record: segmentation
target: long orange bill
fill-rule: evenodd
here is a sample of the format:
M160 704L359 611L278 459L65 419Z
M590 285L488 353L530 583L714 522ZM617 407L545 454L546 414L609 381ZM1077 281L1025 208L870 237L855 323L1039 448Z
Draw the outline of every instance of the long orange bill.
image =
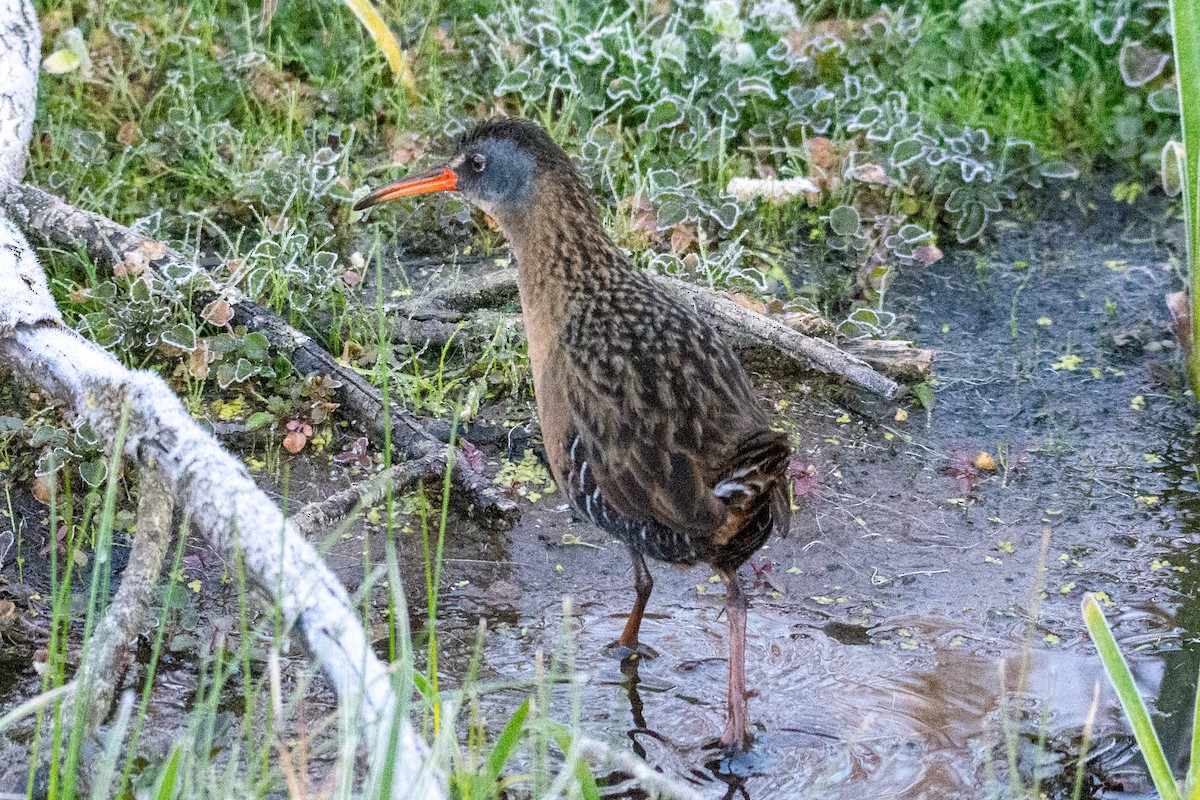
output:
M354 206L354 210L360 210L401 197L441 191L454 191L457 185L457 175L445 166L439 166L408 176L403 180L375 191L358 201Z

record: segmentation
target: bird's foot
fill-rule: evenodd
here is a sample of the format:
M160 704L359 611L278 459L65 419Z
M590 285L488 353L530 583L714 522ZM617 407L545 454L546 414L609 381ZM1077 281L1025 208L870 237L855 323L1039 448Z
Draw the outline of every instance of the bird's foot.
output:
M623 644L619 641L615 641L603 649L604 654L623 662L632 659L652 659L660 655L654 649L643 643L638 643L631 647Z
M744 722L730 718L727 723L724 731L719 741L719 746L725 749L728 754L740 753L748 751L753 741L753 737Z

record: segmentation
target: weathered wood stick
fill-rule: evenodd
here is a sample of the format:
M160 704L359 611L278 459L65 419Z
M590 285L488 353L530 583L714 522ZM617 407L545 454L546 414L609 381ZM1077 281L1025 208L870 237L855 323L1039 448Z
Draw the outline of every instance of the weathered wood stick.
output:
M878 372L867 362L825 340L803 334L767 316L746 308L718 292L674 278L659 277L679 295L687 299L714 324L718 331L737 347L765 348L785 356L808 368L839 376L884 397L892 397L899 388L894 381ZM393 306L398 318L396 330L409 332L412 340L442 343L448 340L446 331L453 331L451 324L444 315L445 310L468 311L477 308L481 302L505 301L517 295L517 269L508 267L468 281L460 281L429 292L420 299ZM443 319L435 319L440 312Z

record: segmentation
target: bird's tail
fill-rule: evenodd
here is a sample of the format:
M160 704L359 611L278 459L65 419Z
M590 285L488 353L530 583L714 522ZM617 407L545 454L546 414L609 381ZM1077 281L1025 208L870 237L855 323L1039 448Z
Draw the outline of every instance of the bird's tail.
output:
M736 535L747 521L759 519L765 513L769 513L772 527L779 533L786 532L788 523L788 507L783 481L790 454L790 447L786 434L768 429L751 436L740 447L728 472L713 488L713 494L725 504L729 512L729 521L722 532L726 540Z

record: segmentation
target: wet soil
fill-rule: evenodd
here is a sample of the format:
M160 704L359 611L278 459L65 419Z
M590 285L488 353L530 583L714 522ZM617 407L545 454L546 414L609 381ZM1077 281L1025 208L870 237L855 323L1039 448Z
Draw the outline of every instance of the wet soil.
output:
M1170 756L1182 767L1198 663L1200 510L1195 407L1179 386L1180 358L1168 334L1163 295L1179 285L1151 222L1127 209L1107 206L1084 217L1070 209L1030 224L997 224L986 249L958 249L927 269L906 269L889 292L886 307L900 314L908 336L937 351L930 407L913 396L887 404L817 381L758 375L762 393L779 404L797 443L797 503L789 536L771 541L742 571L751 600L747 664L755 745L750 754L730 760L712 747L723 726L727 641L722 585L708 569L652 565L656 585L641 636L659 655L623 666L606 653L633 601L631 565L621 544L574 518L556 493L526 504L520 527L500 533L455 516L447 533L438 626L443 687L460 686L483 619L487 626L478 679L501 685L534 678L541 664L569 651L578 680L553 689L552 714L563 720L576 713L588 734L638 754L712 798L991 798L1040 791L1049 797L1071 797L1081 734L1097 685L1100 699L1082 797L1142 797L1150 786L1082 624L1079 606L1083 592L1104 592L1112 604L1106 611L1148 697L1154 699ZM196 592L171 618L171 635L185 635L161 669L146 749L165 751L174 718L181 722L196 685L195 644L236 618L238 607L219 561L192 543L185 568L213 591ZM332 537L328 560L352 589L363 579L365 549L378 561L385 548L382 528L362 521ZM325 458L287 458L289 503L296 505L347 485L354 477ZM399 537L414 628L425 614L420 538L410 530ZM38 680L26 662L0 668L0 708L36 693ZM485 692L480 714L494 732L504 724L529 692L519 687ZM491 411L491 424L530 424L531 403ZM312 696L314 714L327 709L330 697L317 680ZM993 471L972 465L979 450L996 459ZM379 650L387 649L383 614L374 626ZM503 437L486 449L495 460L503 455Z
M604 651L619 633L633 596L630 564L622 545L573 517L554 494L528 508L522 526L504 536L456 527L448 545L441 621L445 664L466 664L480 617L490 624L480 679L501 681L533 676L538 650L551 653L569 637L583 685L555 694L565 717L578 690L583 727L593 735L643 754L657 768L695 784L706 796L769 798L1000 798L1036 788L1052 797L1071 796L1081 733L1097 685L1100 702L1082 796L1139 797L1149 786L1081 621L1083 592L1106 592L1110 619L1146 693L1157 700L1158 720L1177 763L1184 757L1196 668L1197 447L1194 408L1179 386L1179 357L1167 330L1163 295L1177 283L1148 221L1111 207L1085 219L1069 210L1059 220L1000 226L995 248L959 251L924 270L910 270L891 288L887 306L901 313L911 336L936 351L936 384L928 412L914 399L890 405L838 393L823 385L759 380L765 395L786 402L801 465L814 465L815 477L797 481L798 503L789 537L771 541L743 571L752 598L747 659L756 741L751 755L730 761L711 748L723 725L727 632L721 613L724 589L707 568L653 567L656 585L642 639L660 655L624 669ZM484 702L492 724L502 724L524 696L515 691L490 694ZM993 471L971 465L980 450L997 460ZM563 598L569 598L572 621L564 624Z

